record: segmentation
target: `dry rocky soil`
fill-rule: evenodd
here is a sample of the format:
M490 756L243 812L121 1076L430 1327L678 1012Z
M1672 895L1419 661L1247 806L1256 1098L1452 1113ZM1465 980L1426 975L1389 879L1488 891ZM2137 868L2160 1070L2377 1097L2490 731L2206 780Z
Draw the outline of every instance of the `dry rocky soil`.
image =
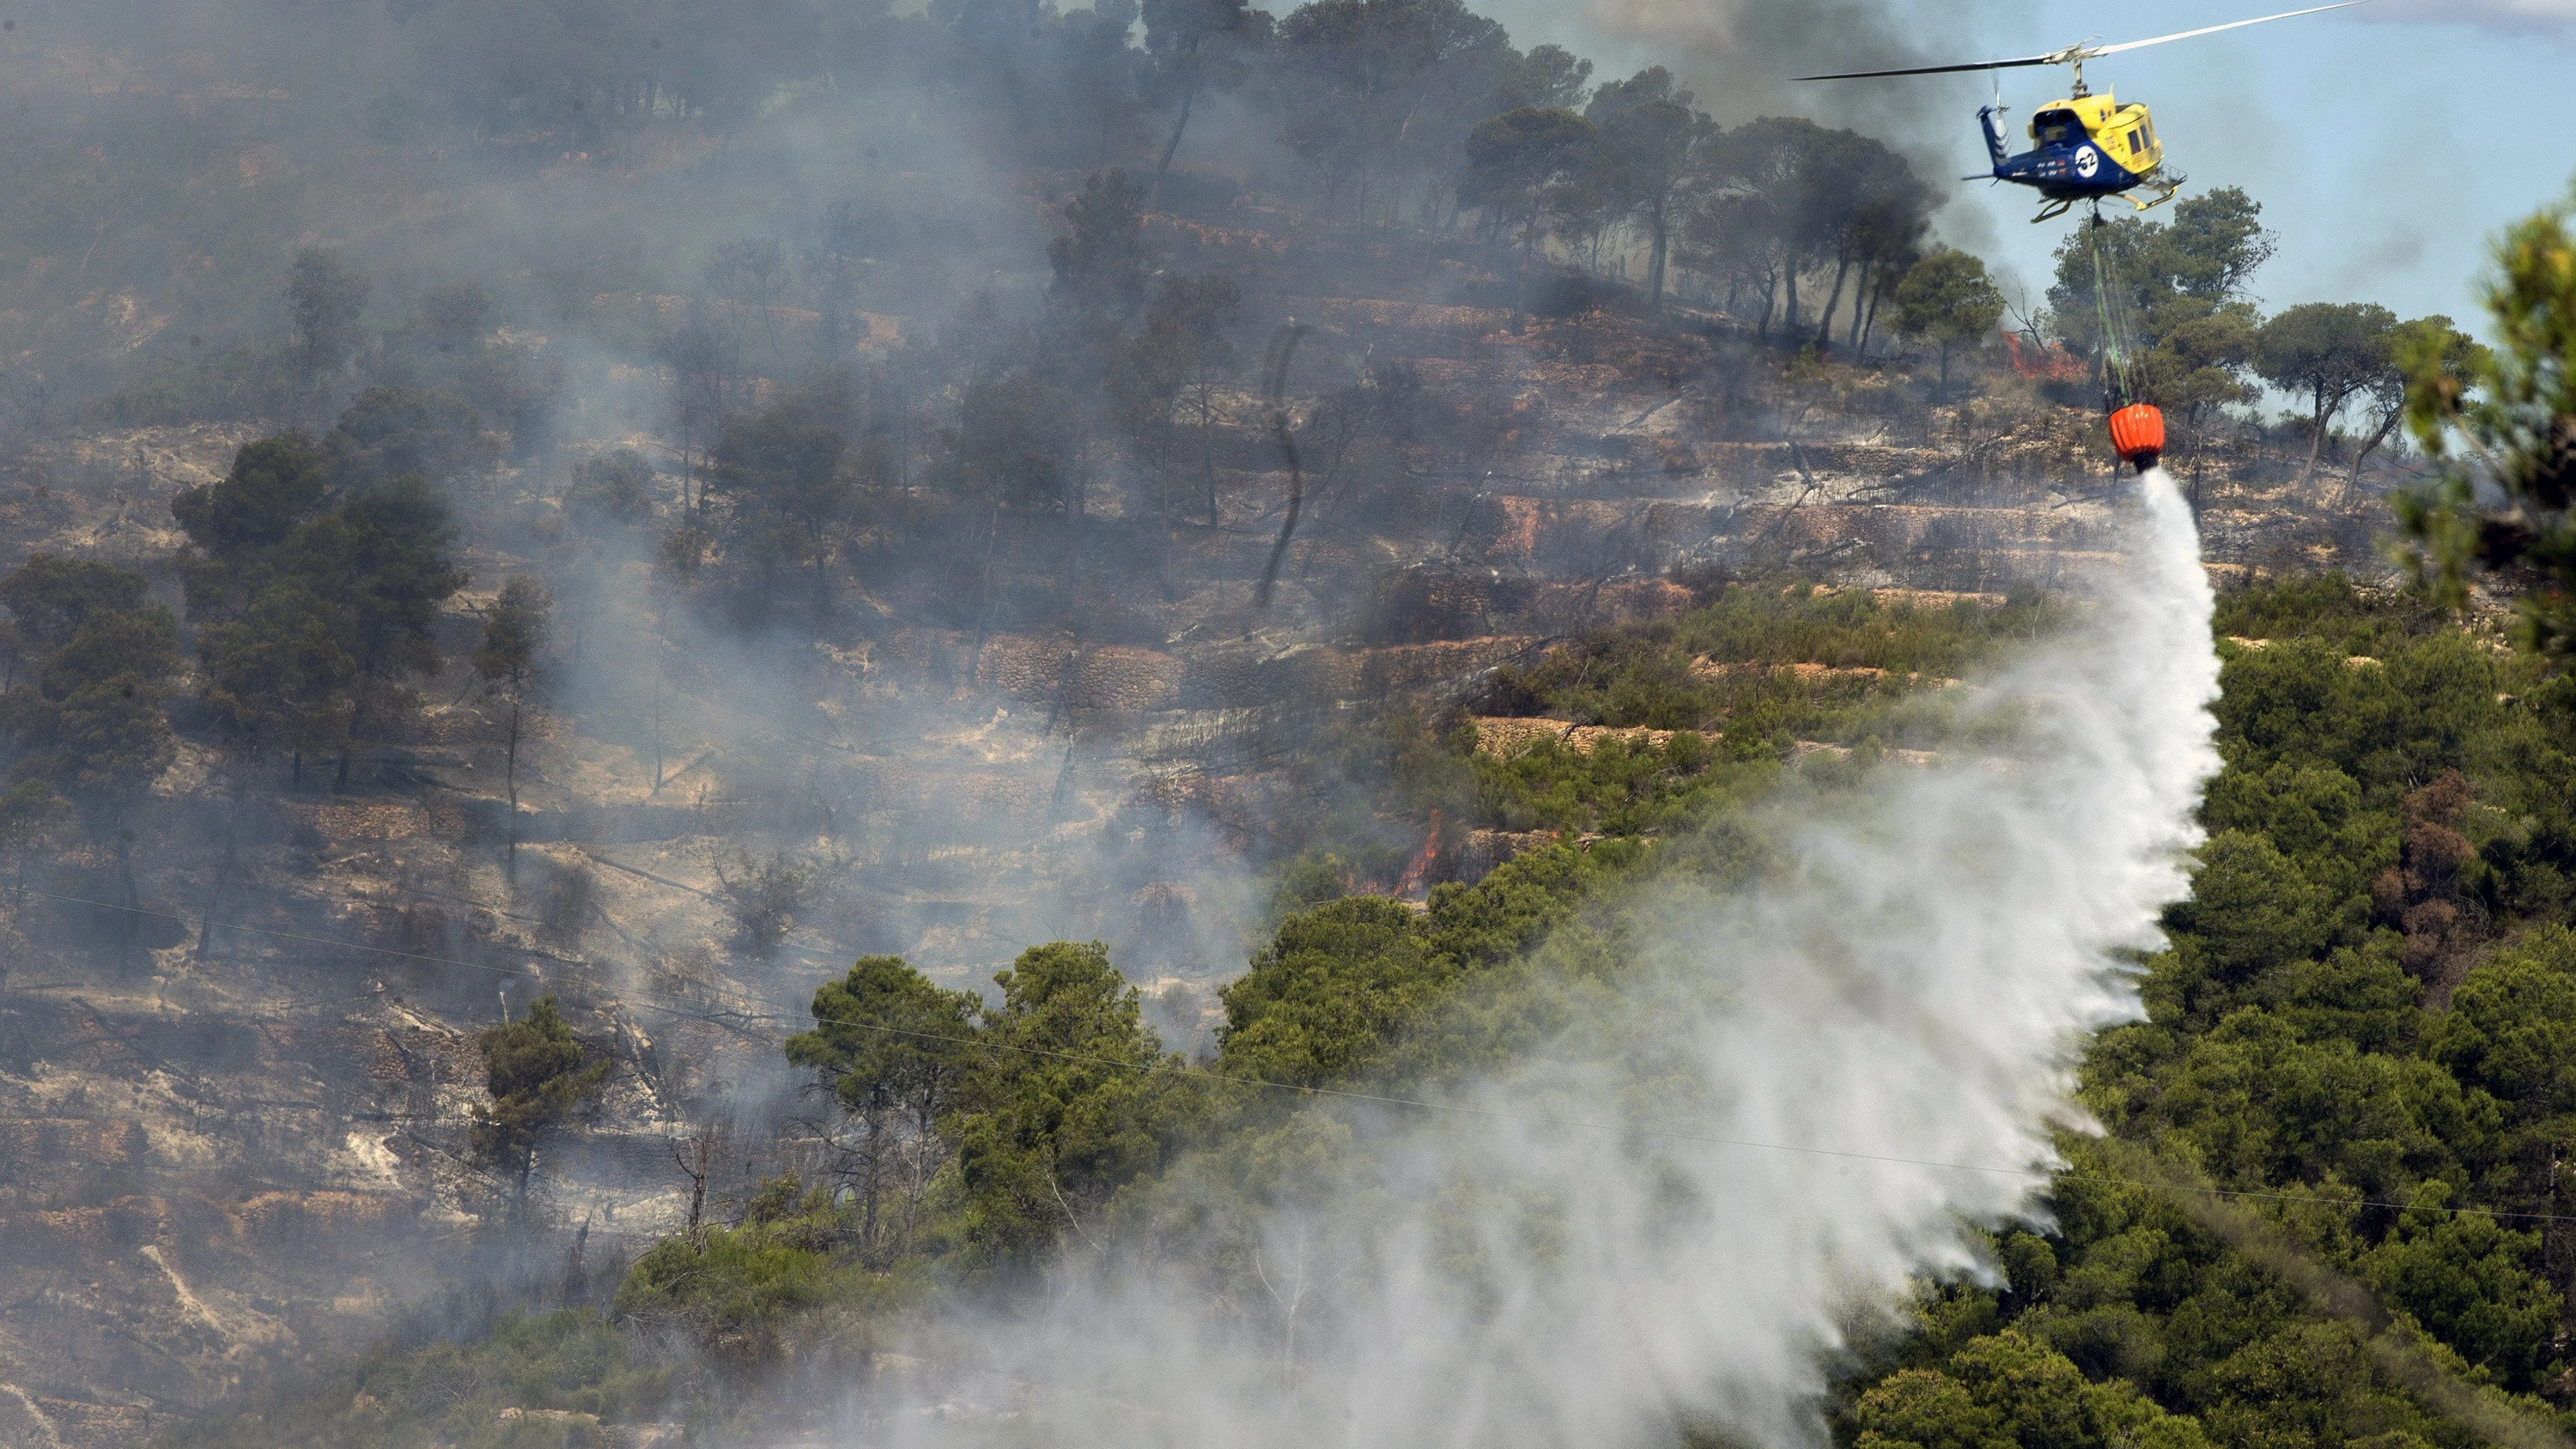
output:
M1847 368L1802 385L1702 334L1593 317L1512 326L1492 310L1272 294L1262 306L1309 319L1350 355L1406 356L1424 389L1460 401L1454 433L1406 452L1421 480L1393 499L1319 476L1272 610L1252 607L1287 487L1257 399L1222 398L1223 518L1173 540L1175 588L1141 629L973 633L916 625L851 562L854 626L823 642L734 644L713 633L540 715L526 764L516 866L508 859L497 717L461 669L426 685L422 727L335 792L325 767L250 799L234 827L203 753L189 750L161 783L138 853L145 917L82 904L114 879L107 860L73 846L30 873L23 951L0 994L0 1444L127 1446L245 1380L350 1348L458 1282L594 1277L685 1215L689 1185L674 1145L714 1123L726 1192L776 1165L776 1125L821 1109L795 1093L776 1048L816 983L863 951L899 953L950 985L978 984L1024 946L1059 937L1108 941L1174 1043L1201 1042L1258 907L1246 848L1312 802L1313 774L1287 768L1317 729L1394 701L1458 708L1484 673L1584 629L1687 609L1689 569L1778 570L1940 602L2031 585L2073 587L2111 547L2126 494L2085 413L2046 405L2007 378L1978 404L1929 408L1884 374ZM0 461L0 566L49 548L167 570L172 490L219 475L252 426L20 438ZM465 1130L482 1085L472 1032L549 990L616 1071L591 1121L545 1158L526 1204L468 1160ZM2217 572L2372 563L2383 513L2367 492L2216 453L2178 458ZM809 903L774 956L741 950L722 898L778 849L815 872ZM443 643L460 655L500 577L545 560L474 541ZM205 950L198 933L224 828L255 842ZM491 510L548 508L543 469L475 481ZM1572 723L1484 719L1485 746L1504 750ZM1107 527L1150 506L1113 488L1097 505ZM1486 840L1458 869L1485 867L1516 843ZM479 1231L523 1211L529 1234Z

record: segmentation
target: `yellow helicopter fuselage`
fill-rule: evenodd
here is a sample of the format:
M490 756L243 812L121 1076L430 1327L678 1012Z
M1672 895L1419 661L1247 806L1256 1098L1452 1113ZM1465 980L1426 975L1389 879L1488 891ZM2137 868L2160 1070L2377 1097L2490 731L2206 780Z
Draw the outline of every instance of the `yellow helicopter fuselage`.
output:
M2035 112L2028 131L2031 140L2043 149L2088 140L2131 176L2143 180L2153 175L2162 165L2163 151L2153 127L2150 108L2142 104L2121 105L2111 93L2079 95L2053 101Z
M2059 215L2074 205L2122 197L2141 210L2170 201L2177 183L2161 174L2164 155L2147 105L2121 105L2112 94L2078 93L2049 103L2034 112L2028 130L2033 149L2009 155L1996 106L1982 109L1979 116L1993 163L1991 178L2038 189L2046 199L2039 220Z

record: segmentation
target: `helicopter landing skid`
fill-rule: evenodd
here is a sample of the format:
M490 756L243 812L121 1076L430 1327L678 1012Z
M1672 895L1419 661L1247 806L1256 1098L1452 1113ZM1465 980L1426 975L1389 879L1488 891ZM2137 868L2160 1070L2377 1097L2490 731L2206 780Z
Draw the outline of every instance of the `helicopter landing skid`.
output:
M2179 183L2166 182L2147 189L2156 193L2151 200L2141 200L2134 192L2122 194L2122 198L2128 201L2137 212L2144 212L2172 201L2180 189Z
M2090 206L2098 224L2102 204L2108 200L2125 200L2138 212L2144 212L2172 201L2180 189L2178 183L2161 183L2143 189L2153 192L2152 199L2141 200L2135 192L2122 192L2110 197L2076 198L2050 198L2033 219L2034 224L2044 223L2067 214L2080 200Z

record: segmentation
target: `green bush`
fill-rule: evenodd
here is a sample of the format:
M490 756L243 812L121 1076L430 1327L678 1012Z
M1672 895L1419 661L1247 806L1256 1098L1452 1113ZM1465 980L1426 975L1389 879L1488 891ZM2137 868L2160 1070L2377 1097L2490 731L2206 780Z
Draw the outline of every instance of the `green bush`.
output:
M838 1248L849 1235L849 1217L822 1188L808 1189L792 1175L765 1182L738 1226L706 1228L660 1241L637 1260L614 1297L615 1318L659 1329L677 1329L702 1352L738 1371L776 1363L806 1310L855 1298L889 1303L894 1295Z
M160 1442L214 1449L424 1449L441 1444L460 1449L564 1449L603 1442L596 1424L661 1418L678 1382L671 1366L656 1363L625 1333L591 1310L565 1310L539 1315L511 1314L464 1340L411 1347L381 1345L342 1369L284 1384Z

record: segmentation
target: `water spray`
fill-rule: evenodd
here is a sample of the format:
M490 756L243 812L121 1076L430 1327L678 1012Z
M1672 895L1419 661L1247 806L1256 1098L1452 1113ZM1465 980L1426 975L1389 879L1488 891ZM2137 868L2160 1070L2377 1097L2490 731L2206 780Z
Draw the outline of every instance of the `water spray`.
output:
M1174 1164L1146 1251L1068 1260L1043 1316L967 1326L990 1370L943 1382L917 1403L863 1409L902 1443L944 1446L974 1439L973 1425L940 1426L949 1405L980 1404L1042 1425L1049 1445L1525 1449L1573 1442L1628 1449L1671 1442L1675 1422L1719 1423L1739 1443L1819 1443L1828 1364L1861 1323L1897 1326L1906 1295L1922 1282L1981 1271L1980 1230L2037 1217L2058 1130L2085 1124L2072 1095L2074 1064L2093 1032L2140 1014L2131 952L2159 948L2158 913L2186 893L2196 804L2214 770L2212 600L2189 510L2162 469L2146 463L2120 564L2096 581L2098 606L1955 706L1975 720L1956 739L2010 738L2008 761L1980 758L1964 743L1929 767L1883 767L1857 791L1793 795L1745 823L1776 838L1775 862L1749 887L1719 887L1672 874L1644 882L1606 935L1576 933L1568 962L1508 974L1562 1027L1402 1088L1411 1104L1321 1099L1243 1148Z

